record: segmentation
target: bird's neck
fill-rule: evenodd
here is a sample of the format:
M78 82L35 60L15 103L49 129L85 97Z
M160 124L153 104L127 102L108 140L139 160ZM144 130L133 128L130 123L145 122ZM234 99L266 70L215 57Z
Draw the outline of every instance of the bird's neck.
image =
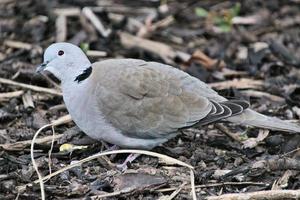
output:
M66 101L65 97L66 97L70 98L70 102L73 98L77 98L79 97L83 94L86 94L87 90L89 90L89 80L88 78L84 79L83 80L82 76L77 79L80 79L75 81L76 77L74 80L64 81L61 82L61 86L63 93L64 98Z
M76 78L74 80L74 82L77 82L78 84L82 82L83 81L84 81L89 78L92 73L93 69L92 70L92 66L90 66L88 67L82 71L83 72L76 76Z

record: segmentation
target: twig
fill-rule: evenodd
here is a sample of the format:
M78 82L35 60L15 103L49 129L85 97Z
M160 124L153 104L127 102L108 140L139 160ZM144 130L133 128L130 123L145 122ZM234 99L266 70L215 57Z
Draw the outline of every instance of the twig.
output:
M243 148L253 148L255 147L263 141L269 134L269 130L265 129L259 129L259 131L258 136L254 138L252 137L247 139L243 141L242 140L243 146Z
M167 17L151 25L150 23L150 25L146 23L144 26L140 27L140 28L137 34L138 37L143 37L147 36L156 30L160 28L168 26L174 22L174 17L172 16L167 16ZM151 22L153 18L154 17L151 17Z
M106 11L110 13L121 13L129 15L129 14L140 15L147 15L147 16L151 15L155 15L157 12L157 10L153 8L145 7L138 8L132 9L132 7L128 7L123 5L114 4L113 6L106 6L92 7L91 9L95 12L101 12Z
M24 107L25 108L29 108L29 107L33 108L35 107L34 105L33 98L30 91L26 92L24 95L23 93L22 99Z
M209 184L197 185L196 184L195 189L203 188L216 187L230 185L234 185L232 186L236 185L240 186L241 185L247 185L264 186L268 186L268 184L260 182L224 182L222 183L213 183ZM176 190L179 187L170 187L172 188L167 188L156 190L159 192L168 192ZM182 189L186 189L191 187L187 185Z
M38 176L38 181L39 179L38 183L40 184L41 195L41 199L44 200L45 200L45 193L43 180L42 176L39 171L38 168L38 167L34 158L34 147L35 141L40 132L44 129L53 125L49 124L46 124L48 125L45 125L38 130L35 134L31 142L31 152L30 150L31 159L33 167L35 170ZM52 137L53 139L53 136Z
M96 195L88 197L91 198L92 200L96 200L103 199L109 197L117 196L122 194L125 192L123 191L117 191L113 192L100 195Z
M249 89L250 90L246 90L240 91L243 95L251 97L264 98L266 98L272 101L277 102L284 102L285 100L285 99L279 96L273 95L265 92L253 90Z
M170 196L163 200L171 200L176 197L178 193L182 190L187 183L185 182L181 184Z
M195 188L195 181L194 172L192 168L190 168L190 175L191 185L191 189L193 200L197 200Z
M71 8L67 7L69 8L58 8L54 9L54 13L57 15L72 16L79 16L80 14L80 9L78 8Z
M79 44L83 41L85 41L88 37L89 39L89 41L93 41L98 40L97 30L95 28L88 19L82 12L80 16L79 15L79 20L81 25L83 29L74 36L70 41L75 42L74 44L80 45Z
M47 88L36 86L31 85L17 82L9 80L10 79L0 78L0 83L5 84L7 84L20 87L32 90L38 92L48 93L51 94L59 96L62 96L62 93L60 91L53 89Z
M283 174L282 176L275 180L272 186L271 190L279 190L287 187L288 185L288 181L289 183L290 178L296 176L298 172L294 170L286 170Z
M269 171L282 170L300 170L300 161L294 158L283 157L277 156L273 156L270 158L264 159L254 162L251 167L253 169L257 169L261 168L271 170Z
M53 86L57 89L60 90L60 86L56 83L50 78L49 77L48 75L42 73L41 75Z
M66 41L67 33L67 19L65 15L58 15L58 17L56 19L56 24L55 22L56 30L56 42L62 42Z
M226 194L218 196L212 196L205 198L208 200L266 200L264 199L272 200L291 199L299 199L300 197L300 190L271 190L267 191L263 191L244 193L230 194Z
M172 64L172 60L176 57L176 53L173 48L163 43L153 41L135 36L125 32L120 32L119 35L121 40L121 44L125 47L127 48L131 48L136 47L153 53L160 56L162 58L167 62Z
M54 126L50 127L52 128L52 138L50 150L48 152L48 158L49 162L48 163L49 171L50 175L52 172L51 163L52 165L51 155L53 150L55 134Z
M54 111L66 109L66 105L64 104L57 104L59 105L55 105L49 108L48 110L50 111Z
M88 50L86 54L88 55L86 56L95 57L106 57L107 56L107 52L103 51L93 50Z
M84 7L82 10L82 12L91 22L95 27L98 32L104 37L108 37L110 35L111 31L110 29L105 29L101 21L100 20L89 7Z
M280 156L280 157L284 157L291 154L296 152L300 150L300 147L297 148L293 150L288 152L281 155Z
M24 140L26 141L21 141L13 143L0 144L0 147L7 151L20 151L24 149L31 144L32 140ZM50 136L46 136L42 138L40 138L35 141L37 145L38 144L44 144L52 141L53 140L57 140L63 136L63 134L58 134L60 135Z
M58 120L54 120L50 123L54 126L57 126L71 122L72 120L71 116L69 114L64 116L63 116L57 119Z
M220 80L225 79L227 78L225 77L240 77L244 76L248 74L246 71L239 71L227 68L222 68L222 70L218 71L213 71L213 76Z
M0 93L0 101L2 101L7 100L11 98L18 97L24 94L24 91L23 90L20 90L12 92Z
M35 49L39 52L41 53L43 51L41 47L39 46L33 45L29 43L26 43L18 41L9 40L5 40L4 45L8 46L9 47L19 49L23 49L30 50Z
M240 143L242 143L242 142L241 138L237 136L237 135L233 133L225 126L221 124L215 124L215 127L222 131L224 133L231 138L236 141Z
M209 84L210 86L219 90L233 88L242 89L246 89L250 88L257 89L261 88L264 86L264 82L260 80L256 80L244 78L240 78L242 79L235 79L227 81L212 83Z
M199 63L205 68L209 70L212 70L216 68L221 69L227 66L223 60L213 59L208 56L203 52L200 50L196 50L192 55L189 62L194 61Z

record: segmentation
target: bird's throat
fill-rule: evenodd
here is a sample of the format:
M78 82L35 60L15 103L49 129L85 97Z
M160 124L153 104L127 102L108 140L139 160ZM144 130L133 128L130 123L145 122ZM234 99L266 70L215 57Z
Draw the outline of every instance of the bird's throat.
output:
M78 83L79 83L86 79L91 75L92 71L92 67L91 66L87 68L73 80Z

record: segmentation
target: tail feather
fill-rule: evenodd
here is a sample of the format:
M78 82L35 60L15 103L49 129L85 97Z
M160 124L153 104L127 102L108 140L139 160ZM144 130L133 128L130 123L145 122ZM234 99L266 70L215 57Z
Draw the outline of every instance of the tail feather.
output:
M235 123L237 123L245 125L249 125L257 127L269 129L274 130L289 132L300 132L300 125L298 124L282 120L278 118L274 117L269 117L250 109L246 109L244 112L238 115L231 117L230 117L225 120Z

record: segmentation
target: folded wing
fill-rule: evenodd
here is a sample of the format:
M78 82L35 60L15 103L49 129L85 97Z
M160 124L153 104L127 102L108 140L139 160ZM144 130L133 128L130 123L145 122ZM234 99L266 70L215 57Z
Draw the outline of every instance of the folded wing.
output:
M97 95L98 105L104 115L106 120L126 134L131 137L146 138L173 137L176 133L178 129L191 126L197 124L202 125L217 121L240 113L249 106L243 101L230 101L216 102L223 99L218 94L207 86L201 89L197 82L203 83L181 71L162 64L131 59L120 59L118 60L109 60L95 63L93 67L94 71L93 77L96 83L95 90L95 95ZM207 91L203 93L203 90L209 90Z

